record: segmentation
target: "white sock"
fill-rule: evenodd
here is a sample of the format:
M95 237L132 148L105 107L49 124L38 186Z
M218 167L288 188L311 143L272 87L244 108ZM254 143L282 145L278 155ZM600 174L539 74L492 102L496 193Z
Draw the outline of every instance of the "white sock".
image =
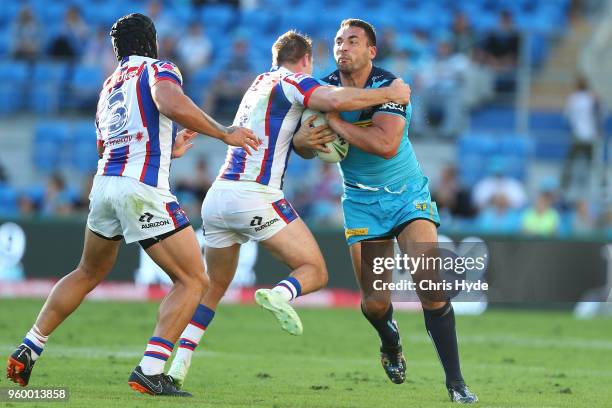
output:
M143 357L140 363L141 371L146 375L156 375L164 372L165 364L167 360L170 356L174 347L174 344L160 337L152 337L148 343Z
M211 323L216 312L203 304L199 304L195 311L191 320L184 330L180 337L179 344L175 359L181 359L188 365L190 365L193 354L207 328Z
M40 331L35 324L26 335L22 343L32 351L31 355L33 361L37 360L43 352L45 346L49 336L43 336Z
M196 347L198 346L205 331L199 327L196 326L191 323L189 323L181 335L178 348L175 356L175 360L182 359L187 365L191 365L191 360Z
M272 290L281 294L282 296L287 302L296 298L301 295L301 284L294 276L290 276L285 279L279 282Z

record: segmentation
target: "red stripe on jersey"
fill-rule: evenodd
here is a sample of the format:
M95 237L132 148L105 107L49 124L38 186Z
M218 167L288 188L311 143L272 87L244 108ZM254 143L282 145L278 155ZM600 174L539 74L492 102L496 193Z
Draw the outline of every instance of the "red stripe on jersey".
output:
M304 101L303 103L306 108L308 108L308 106L309 100L312 94L320 85L315 85L317 86L313 86L309 91L304 94Z
M136 88L138 104L142 123L144 128L148 130L147 127L146 117L144 112L143 107L142 99L140 89L140 83L142 73L146 66L146 62L143 62L140 67L138 73L138 78L136 82ZM146 170L148 166L150 158L150 142L149 139L146 143L146 154L144 163L142 168L141 173L139 180L144 183L144 178L146 174Z
M168 77L155 77L156 80L153 85L157 84L159 82L166 80L166 81L170 81L180 86L182 85L174 78Z
M276 83L274 83L272 89L268 103L265 118L265 135L268 139L268 145L270 141L270 117L272 102L275 92ZM269 145L266 149L262 160L260 172L257 178L256 177L256 182L261 182L261 178L263 177L265 170L265 164L268 158L269 154Z
M145 67L146 63L144 62L143 62L140 67L138 73L138 77L136 85L137 96L139 109L143 126L146 128L147 126L145 114L143 109L143 105L141 97L140 87L139 86L139 82L141 78L142 72Z
M306 95L304 91L302 89L299 84L292 80L288 78L283 78L283 80L295 86L300 93L304 96Z
M145 159L141 173L140 177L140 181L143 182L146 174L146 170L148 167L149 162L150 158L150 141L146 141L146 154Z

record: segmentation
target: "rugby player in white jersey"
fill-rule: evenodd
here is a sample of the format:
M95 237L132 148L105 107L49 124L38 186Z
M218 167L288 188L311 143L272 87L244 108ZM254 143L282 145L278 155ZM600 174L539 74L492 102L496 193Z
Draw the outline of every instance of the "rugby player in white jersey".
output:
M189 321L208 285L197 239L188 219L169 189L169 173L171 159L182 155L190 146L190 140L199 132L249 151L260 143L250 130L242 128L225 128L206 115L183 93L181 73L172 62L157 60L157 43L154 23L142 14L131 14L121 18L114 24L110 33L119 65L113 74L104 83L99 99L96 121L100 159L90 198L90 207L82 257L77 267L54 286L34 325L8 360L7 377L23 386L28 384L34 364L43 351L48 337L81 303L87 294L105 278L115 263L121 239L129 243L138 241L152 258L173 279L174 285L160 306L157 325L140 362L127 382L136 391L154 395L191 396L186 392L179 390L164 372L164 367L178 337ZM189 129L178 133L174 121Z
M259 289L255 295L256 302L275 315L283 329L294 335L302 334L302 322L288 301L319 289L327 284L327 269L318 245L307 227L284 197L282 189L283 179L292 148L292 136L299 126L303 111L307 108L322 111L350 111L389 102L405 104L409 102L410 88L399 79L387 88L369 90L323 86L311 76L313 65L311 39L291 30L278 38L272 48L273 70L258 75L243 97L233 125L249 127L263 141L260 150L249 156L242 147L229 147L226 160L202 205L206 263L210 279L210 285L192 319L181 336L178 350L169 373L177 385L182 386L191 362L192 355L206 329L212 320L217 306L227 289L235 273L241 244L251 240L257 241L292 270L289 277L280 281L273 289ZM324 150L323 144L334 139L330 132L322 133L320 138L306 148Z

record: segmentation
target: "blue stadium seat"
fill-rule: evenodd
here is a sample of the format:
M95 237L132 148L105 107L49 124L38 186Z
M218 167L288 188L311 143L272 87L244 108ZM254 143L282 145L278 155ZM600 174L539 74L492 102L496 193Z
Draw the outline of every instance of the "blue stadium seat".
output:
M30 88L28 106L33 112L44 114L54 113L59 111L61 90L67 77L68 71L67 64L63 63L49 62L40 62L35 65L32 74L33 82L36 86Z
M238 18L238 14L232 6L224 4L218 4L214 5L206 5L201 8L201 14L200 18L204 25L207 26L213 24L224 29L228 28Z
M82 108L86 106L94 105L97 100L98 95L102 85L103 77L102 69L98 66L86 65L77 65L74 70L70 79L70 99L67 104L68 107L73 108Z
M34 164L38 170L44 173L48 173L57 170L64 158L66 145L69 138L69 128L66 123L58 121L41 122L36 126L34 135L32 152Z
M0 214L3 216L15 216L18 212L18 194L17 190L13 187L7 184L0 184Z
M274 15L261 9L256 9L254 10L242 11L240 15L240 27L250 29L248 28L253 28L254 32L267 33L273 30Z
M76 170L89 175L96 167L98 161L95 125L92 121L82 121L77 123L73 126L72 133L70 140L70 163Z
M36 83L53 82L60 82L66 79L68 70L68 67L66 63L58 62L43 61L38 63L34 66L32 74L32 78Z
M460 163L459 169L461 183L467 186L472 185L480 179L489 175L492 165L499 166L506 175L522 180L526 178L528 165L534 150L534 141L521 135L491 136L476 134L469 134L457 139L457 162Z
M60 85L56 83L44 83L30 90L28 105L29 109L36 113L43 114L51 114L59 111L61 90L60 89Z
M64 21L66 11L67 11L69 3L64 1L54 1L38 0L34 0L32 5L34 9L38 19L42 22L53 21Z
M571 140L569 133L553 134L542 133L538 134L534 134L535 142L535 157L540 160L563 160L567 155Z
M27 81L29 76L29 69L28 65L24 62L15 60L2 60L0 63L0 77L4 81L17 82L21 83Z
M5 83L0 83L0 115L4 115L18 111L23 105L24 99L24 88L18 84L7 82Z
M0 26L8 28L21 9L22 5L20 2L14 1L10 1L8 2L4 2L0 8Z

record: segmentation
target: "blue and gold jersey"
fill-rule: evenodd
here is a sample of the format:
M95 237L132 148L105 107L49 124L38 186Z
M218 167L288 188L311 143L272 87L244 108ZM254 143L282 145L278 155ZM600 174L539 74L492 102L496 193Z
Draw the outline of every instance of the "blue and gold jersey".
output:
M408 137L408 131L412 109L411 105L402 105L394 103L387 103L359 111L342 112L341 117L346 121L358 126L366 127L371 126L373 117L377 114L391 114L405 117L404 133L397 153L392 159L385 159L379 156L363 151L355 146L351 146L347 156L340 164L341 170L345 183L351 185L377 188L391 185L401 181L408 181L412 179L420 179L423 175ZM396 77L392 73L374 66L365 85L365 88L377 88L389 86ZM336 71L321 80L325 83L336 86L342 86L339 72Z

